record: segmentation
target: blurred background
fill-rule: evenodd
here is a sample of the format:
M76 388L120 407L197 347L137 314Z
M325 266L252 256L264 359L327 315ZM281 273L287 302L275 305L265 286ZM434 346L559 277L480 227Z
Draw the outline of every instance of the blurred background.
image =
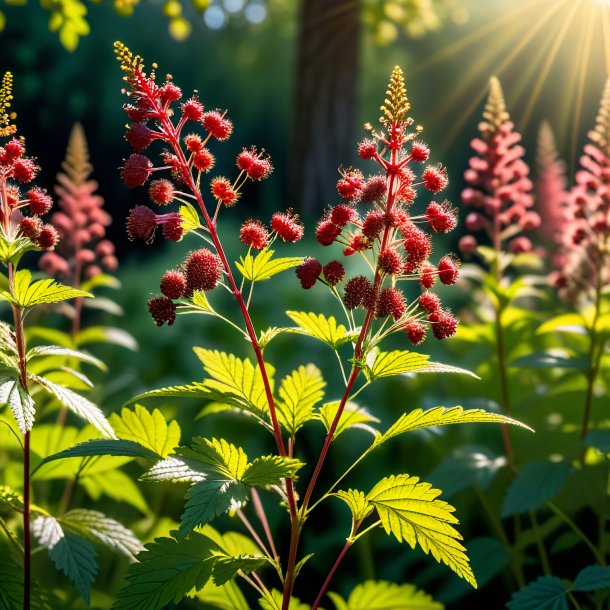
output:
M123 138L122 79L111 45L119 39L149 63L158 62L158 74L170 73L185 93L196 89L207 108L226 108L236 127L231 140L216 150L219 171L231 171L236 152L253 143L268 150L276 169L271 179L249 188L224 224L229 252L236 258L241 252L236 237L239 220L254 216L267 220L273 211L290 207L300 212L310 229L308 238L289 251L295 256L315 253L312 226L327 205L336 203L337 168L356 163L355 145L363 136L363 123L376 123L390 71L397 63L404 69L414 117L432 151L431 161L446 163L451 182L446 196L458 205L472 139L476 132L490 76L498 75L504 88L508 109L522 135L533 167L539 123L546 118L555 132L558 148L572 174L588 128L593 127L599 99L610 67L610 3L604 0L198 0L87 2L73 0L6 0L2 7L1 69L13 71L16 121L43 170L38 183L52 190L73 123L83 123L100 192L115 220L108 233L117 246L123 287L116 297L125 315L111 324L129 329L141 347L135 354L117 347L104 347L111 374L97 395L106 412L116 411L124 401L143 390L201 379L201 369L191 350L193 344L245 353L246 346L210 320L184 316L171 328L156 329L144 308L150 294L156 293L163 270L176 266L192 243L144 245L127 241L123 223L129 209L143 201L144 193L126 190L117 171L130 150ZM382 578L419 584L451 607L497 607L492 586L467 599L468 589L442 567L377 535L357 546L332 588L346 593L358 578ZM451 379L390 380L362 397L384 422L413 407L462 404L461 396L469 395L468 407L493 407L495 396L493 371L479 368L484 352L456 350L428 342L424 349L446 362L477 370L485 382ZM500 450L500 433L463 429L423 435L383 451L356 475L362 489L400 463L403 470L425 477L452 447L469 442ZM181 497L169 488L142 485L142 491L152 510L144 518L132 501L103 499L107 510L148 537L166 531L181 512ZM194 420L202 405L174 401L156 404L182 424L184 440L196 434L241 436L251 452L259 449L252 424L224 415ZM287 273L256 295L255 318L258 328L286 322L282 312L272 310L275 303L304 308L304 296L293 274ZM305 360L317 363L330 383L337 369L323 348L302 338L279 339L269 348L268 359L280 363L278 377ZM342 509L328 510L323 530L305 539L304 552L315 546L333 558L340 542L334 534L347 518ZM453 500L463 516L465 539L481 533L476 511L467 519L470 496ZM124 573L107 563L97 582L98 591L113 591L120 585ZM317 574L314 564L295 593L310 596L309 582L315 589L324 572L322 560ZM467 288L440 295L460 312L469 303ZM341 446L345 461L368 441L354 432ZM309 434L301 448L307 459L317 453L320 434ZM523 404L535 404L539 399L526 383L514 390ZM320 289L311 308L333 309ZM447 238L443 250L455 250L461 227ZM85 490L78 490L74 506L87 504ZM328 467L327 479L343 471L339 463ZM531 456L542 449L523 435ZM485 570L485 547L478 556L479 570ZM98 593L93 606L106 607L103 594ZM153 515L165 517L162 525L155 521Z

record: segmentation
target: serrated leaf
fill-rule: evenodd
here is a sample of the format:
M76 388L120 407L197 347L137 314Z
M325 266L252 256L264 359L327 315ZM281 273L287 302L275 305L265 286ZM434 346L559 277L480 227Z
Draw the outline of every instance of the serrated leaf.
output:
M448 408L440 406L425 410L419 408L404 414L383 434L375 442L377 446L396 436L414 430L437 426L467 423L498 423L515 425L534 432L528 426L518 421L499 414L492 413L479 409L473 409L465 410L459 406Z
M504 499L501 514L502 518L525 513L538 508L551 499L559 492L571 472L570 465L566 462L535 461L524 465L508 488Z
M301 366L283 379L278 390L279 399L275 402L279 421L292 437L308 421L315 419L314 408L323 398L326 384L319 369L313 363L306 366Z
M159 461L139 478L143 481L161 481L184 482L190 482L194 483L204 480L205 475L201 473L199 465L181 457L173 456L169 456L163 460Z
M402 350L396 350L389 352L379 352L376 356L372 364L367 362L363 368L364 374L369 382L379 378L414 373L454 373L465 374L473 377L478 378L475 374L468 370L440 363L430 362L428 355Z
M580 571L573 583L572 590L585 592L606 589L610 589L610 567L593 565L595 566L589 566Z
M30 271L26 269L16 271L13 282L13 293L7 298L13 303L19 307L26 308L41 304L48 304L55 303L79 297L92 297L92 294L67 286L61 284L52 279L45 279L32 282L32 275Z
M210 304L204 291L194 291L192 297L191 296L192 305L198 309L202 310L203 312L210 313L214 312L214 311Z
M39 516L32 522L32 532L39 543L49 551L49 556L57 568L62 571L75 585L87 605L89 604L91 586L94 581L98 571L95 549L88 540L69 531L64 531L58 521L52 517Z
M117 594L117 600L113 606L113 610L161 610L171 603L178 604L193 588L200 590L210 579L214 562L213 552L217 550L216 545L206 536L192 532L189 537L179 541L169 538L158 538L153 542L146 545L146 550L138 555L139 562L131 565L126 575L127 585Z
M337 593L329 593L337 610L443 610L444 606L426 593L409 584L397 584L386 581L376 581L370 580L356 586L350 594L346 602Z
M54 383L45 378L40 376L32 375L31 379L56 398L61 403L77 415L87 421L97 429L104 436L111 439L116 439L114 432L102 411L93 403L87 399L71 390Z
M26 360L29 361L34 358L41 357L61 357L74 358L92 365L104 371L107 370L106 365L100 360L90 354L71 349L66 348L62 346L52 345L45 346L36 346L29 350L26 355Z
M205 389L211 393L211 399L229 403L262 418L266 415L269 409L263 378L259 366L254 366L249 359L240 359L231 354L223 352L195 347L194 351L202 363L206 372L211 378L204 381ZM273 383L274 367L266 363L265 367L271 388L273 391Z
M100 542L106 547L127 557L132 558L140 552L145 550L138 538L127 528L117 521L97 511L82 509L74 509L64 514L59 520L64 530L69 530L84 537Z
M9 242L5 237L0 236L0 261L6 264L11 263L16 266L21 257L28 251L36 250L40 252L40 248L34 245L31 240L25 237L19 237Z
M338 324L333 315L327 318L324 314L320 314L292 311L285 312L299 327L306 334L321 341L330 347L335 350L341 346L355 339L354 333L349 333L344 325Z
M35 409L35 405L34 401L25 390L18 379L7 377L0 377L0 404L8 404L14 416L22 435L31 430L34 423Z
M262 610L281 610L282 606L283 594L275 588L270 591L266 591L264 597L259 599L259 604ZM306 604L301 603L299 599L292 596L289 601L289 606L288 610L310 610L310 606Z
M286 478L294 478L297 472L304 465L300 460L274 455L272 456L265 456L255 459L246 469L241 478L244 483L253 487L255 486L262 487L270 485L278 485Z
M455 508L442 500L437 499L441 491L433 488L429 483L419 482L419 478L402 474L385 478L375 485L366 498L376 509L386 533L394 535L400 543L404 539L413 549L418 544L426 554L431 553L436 560L445 564L457 574L476 588L477 584L464 548L459 541L463 539L453 525L459 522L453 514Z
M230 581L219 587L214 584L212 580L209 580L202 589L194 594L193 596L206 604L222 610L251 610L251 609L244 596L237 585L234 581Z
M167 457L180 442L181 431L177 422L173 420L168 423L162 413L157 408L150 412L143 406L136 404L134 409L123 408L120 416L113 413L110 417L110 422L117 436L122 439L134 441L140 445L149 449L161 457Z
M23 568L17 565L11 558L9 553L2 552L0 555L0 610L16 610L23 607Z
M346 503L352 514L353 521L359 521L364 519L374 510L374 506L369 503L364 493L350 488L348 491L344 491L340 490L332 494Z
M191 384L180 386L173 386L152 390L138 395L126 401L125 406L148 398L176 397L189 398L200 398L209 400L213 400L214 393L205 387L202 383L195 382Z
M511 601L508 602L507 607L510 610L569 610L567 598L568 590L564 584L559 578L552 576L543 576L512 595Z
M96 439L84 442L49 456L42 460L41 465L56 460L77 457L102 456L121 456L154 460L158 459L158 455L147 448L132 441L126 440L104 439Z
M305 259L301 257L272 258L276 251L268 249L264 249L257 254L254 258L249 251L246 257L240 256L240 261L236 262L236 266L245 279L253 282L267 279L281 272L297 266Z
M15 334L12 328L7 324L3 322L0 322L0 344L1 348L10 354L17 356L18 354L16 343Z
M105 343L118 345L132 351L138 351L139 347L133 336L121 328L101 326L89 327L79 332L75 339L76 346L79 346L100 343Z
M181 217L181 225L185 232L187 232L198 229L201 224L199 216L196 209L189 203L185 203L179 207L179 213Z
M379 433L369 424L381 421L369 413L367 409L349 400L345 405L338 422L333 438L334 441L342 432L353 427L363 429L375 435ZM320 409L317 417L324 425L328 433L340 405L340 401L334 401L323 405Z
M263 566L267 562L267 558L263 555L248 555L230 556L223 553L217 553L212 573L213 581L215 585L220 586L233 578L240 572L248 574Z

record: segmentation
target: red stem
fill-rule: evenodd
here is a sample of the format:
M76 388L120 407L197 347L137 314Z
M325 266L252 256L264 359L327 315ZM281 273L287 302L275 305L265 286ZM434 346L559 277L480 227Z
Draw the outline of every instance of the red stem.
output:
M317 610L318 606L320 603L328 587L333 576L351 545L351 541L347 540L345 545L337 558L328 575L313 605L312 606L311 610Z

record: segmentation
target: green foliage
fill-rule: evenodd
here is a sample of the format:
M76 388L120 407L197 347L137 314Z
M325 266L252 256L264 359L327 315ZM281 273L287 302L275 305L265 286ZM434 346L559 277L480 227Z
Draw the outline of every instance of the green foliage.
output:
M334 350L358 337L356 332L348 332L345 326L338 324L334 316L327 317L323 314L319 314L291 311L285 312L298 326L301 332L324 343Z
M511 610L552 610L568 610L569 607L567 599L568 588L559 578L552 576L545 576L538 579L513 595L512 599L506 606Z
M369 503L364 493L360 491L350 489L347 491L336 491L333 495L345 502L350 510L354 522L363 520L374 510L374 506Z
M267 562L267 558L263 555L248 555L230 556L223 553L217 553L212 574L214 585L221 586L233 578L240 572L247 574L261 567Z
M303 261L303 257L294 257L272 258L276 251L268 249L264 249L257 254L254 258L249 251L245 257L240 257L240 261L236 262L236 266L245 279L254 282L268 279L282 272L295 267Z
M350 401L345 404L336 427L335 433L333 438L336 439L342 432L353 427L363 429L375 435L377 432L370 424L379 422L379 419L375 417L365 408L352 401ZM318 416L328 432L339 409L340 405L339 401L324 404L320 409Z
M394 535L399 542L406 541L413 549L417 544L426 553L430 552L437 561L442 562L476 588L477 584L464 548L459 542L463 538L452 525L458 523L457 518L452 514L456 509L442 500L437 499L441 492L425 482L419 482L419 478L404 474L384 478L367 494L366 499L376 510L386 533Z
M22 386L20 380L16 378L2 377L0 380L0 404L9 404L20 430L23 435L32 429L34 421L35 409L35 405L34 401Z

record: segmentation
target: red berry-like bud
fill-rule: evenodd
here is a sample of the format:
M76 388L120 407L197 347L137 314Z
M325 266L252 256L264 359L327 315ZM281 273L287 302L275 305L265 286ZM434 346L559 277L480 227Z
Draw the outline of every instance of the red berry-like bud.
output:
M364 219L362 230L363 235L371 240L379 237L383 229L385 222L385 215L379 211L370 211Z
M426 327L418 321L412 321L407 323L404 328L407 334L407 336L412 345L416 346L422 343L425 338L426 334Z
M425 292L419 296L419 303L423 310L429 313L436 311L440 308L441 304L439 297L435 294L430 292Z
M242 226L240 230L240 241L249 247L259 250L265 249L269 242L269 234L266 228L260 221L254 220L247 220Z
M365 160L369 160L373 158L377 151L377 145L375 140L368 139L361 142L358 146L358 153L361 158Z
M414 272L430 255L432 251L432 247L430 237L414 225L411 222L402 226L401 229L405 238L404 247L407 254L407 260L405 264L404 273L409 274Z
M432 287L435 284L436 280L437 271L435 267L429 263L425 263L421 265L419 282L422 287L428 289Z
M211 170L215 164L215 159L211 152L207 148L203 148L195 153L193 157L193 164L195 168L199 171L203 172L207 172Z
M373 203L380 200L385 196L387 188L385 176L377 175L369 178L365 184L360 194L360 200L364 203Z
M355 254L353 253L364 251L372 247L372 242L366 237L359 234L354 235L349 243L348 247L343 250L343 255L348 256Z
M47 250L53 250L59 240L59 235L54 227L49 224L45 224L42 228L35 242L40 248Z
M316 230L316 238L319 243L324 246L330 246L341 233L341 227L335 224L330 219L319 221Z
M342 179L337 184L337 191L342 198L351 201L359 198L361 190L362 190L365 184L362 174L359 171L353 170L344 174Z
M223 141L229 138L233 130L233 126L230 120L226 119L218 111L212 111L204 114L201 121L204 128L218 140Z
M457 218L454 210L450 206L446 200L442 205L432 201L428 206L425 213L427 219L433 231L441 233L446 233L451 231L457 226Z
M128 235L130 240L137 238L146 241L151 241L155 231L157 223L157 219L155 213L149 208L145 206L139 205L130 210L126 223Z
M29 190L26 195L30 211L34 214L41 216L47 213L52 208L52 199L44 190L36 187Z
M466 235L459 239L458 247L463 254L469 255L473 253L476 249L478 244L476 238L470 235Z
M126 112L130 120L136 123L141 123L145 121L150 117L150 113L145 109L131 105L127 104L123 107Z
M19 226L22 234L27 238L34 239L38 237L42 228L42 222L39 218L33 217L24 217Z
M194 98L191 98L182 104L182 111L183 117L187 120L195 121L199 121L202 117L204 108L200 101Z
M304 227L300 222L297 215L289 211L286 213L275 213L271 219L271 227L284 242L294 243L298 241L303 237L304 231Z
M516 253L525 253L530 252L533 248L533 244L528 238L523 236L519 236L512 240L509 244L508 248L509 252Z
M222 202L225 206L230 207L234 205L238 198L239 194L233 187L228 179L224 177L216 177L210 182L211 191L214 197Z
M12 138L5 146L5 162L10 163L17 159L21 157L25 154L25 148L23 142L16 138Z
M115 252L115 247L113 243L108 240L104 240L99 242L96 246L96 251L99 256L112 256Z
M182 225L182 217L177 213L172 214L167 214L161 223L163 236L167 239L173 241L180 241L184 234L184 229Z
M128 130L125 136L126 139L136 152L140 152L146 149L151 144L153 140L157 138L157 134L150 129L145 125L138 123L133 123Z
M187 281L185 276L182 272L175 270L168 270L163 276L160 285L160 289L163 295L170 299L178 299L186 292Z
M439 262L438 267L438 275L441 282L446 285L451 285L455 283L459 276L459 262L449 256L443 256Z
M411 154L411 160L418 162L424 162L428 159L430 152L428 147L425 143L415 141L412 145Z
M148 179L152 171L153 166L150 160L145 156L137 154L132 154L125 162L124 166L121 169L121 177L128 188L134 188L143 185Z
M153 202L159 205L168 205L174 198L175 191L173 183L166 179L159 179L151 182L148 193Z
M70 272L70 268L69 264L65 259L55 252L45 252L41 257L39 261L39 268L46 273L53 276L66 275Z
M394 249L390 248L387 248L379 254L378 261L378 268L390 275L395 275L401 272L403 265L403 260L399 253Z
M334 207L331 211L330 220L335 224L343 228L347 223L352 221L356 216L356 212L353 208L346 205L341 204Z
M248 177L253 180L261 180L265 179L272 173L273 167L271 163L268 158L257 158L250 166L247 171Z
M335 286L342 281L345 275L345 271L344 267L340 261L334 260L326 264L323 268L323 274L325 279L330 286Z
M391 315L396 320L400 318L404 313L406 309L406 302L403 293L397 288L386 288L381 291L376 307L376 317L385 317Z
M366 307L372 304L374 293L373 286L369 280L363 276L357 276L348 280L345 285L343 301L347 309L351 310L361 306L362 305Z
M163 107L178 100L182 97L182 93L181 89L171 82L166 82L159 90L159 98Z
M255 148L247 149L244 148L238 155L236 160L236 164L238 168L242 171L247 171L258 158Z
M161 327L166 321L170 327L175 322L176 316L175 314L176 306L171 300L166 297L154 297L148 301L147 307L156 325Z
M217 286L222 274L222 264L220 258L208 249L202 248L190 254L187 258L184 265L184 271L187 282L187 294L191 294L194 291L201 290L208 291L213 289Z
M18 205L21 197L19 189L16 187L7 185L6 192L6 201L9 207L9 208L13 208Z
M424 171L422 175L422 179L425 187L433 193L437 193L443 190L447 186L448 182L447 171L439 165L435 166L428 166Z
M202 138L197 134L190 134L184 137L184 142L186 147L189 152L199 152L203 147Z
M314 286L322 271L322 267L319 261L313 258L306 258L295 270L296 275L304 289L309 289Z
M435 338L441 340L452 336L457 332L458 321L449 310L441 309L432 313L428 316L428 320L431 324L433 334Z
M40 168L31 159L25 158L20 158L15 163L13 167L13 175L16 180L25 183L31 182L36 176Z

